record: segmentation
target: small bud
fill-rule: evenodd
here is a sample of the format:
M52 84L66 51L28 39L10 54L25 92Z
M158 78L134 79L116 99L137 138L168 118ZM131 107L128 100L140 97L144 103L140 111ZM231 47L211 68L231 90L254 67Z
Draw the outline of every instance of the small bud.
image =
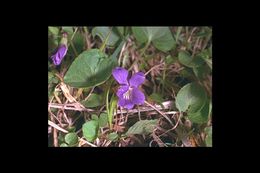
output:
M67 52L67 33L65 32L63 33L62 34L62 38L60 42L59 47L58 47L56 52L51 56L52 59L54 64L56 65L60 65L61 62L65 56Z

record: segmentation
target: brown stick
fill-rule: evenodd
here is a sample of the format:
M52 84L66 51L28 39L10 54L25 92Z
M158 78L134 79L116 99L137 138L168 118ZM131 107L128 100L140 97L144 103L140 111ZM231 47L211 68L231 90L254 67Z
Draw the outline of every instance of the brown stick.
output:
M162 112L154 106L149 103L146 101L144 102L155 110L165 118L166 118L169 123L173 126L174 126L171 120Z

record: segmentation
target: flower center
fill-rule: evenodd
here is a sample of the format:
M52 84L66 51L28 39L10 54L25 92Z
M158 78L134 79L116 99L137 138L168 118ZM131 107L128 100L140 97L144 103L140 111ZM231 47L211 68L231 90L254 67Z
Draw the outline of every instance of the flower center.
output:
M123 98L127 100L131 100L130 99L132 96L132 92L133 88L131 87L129 87L128 91L123 94Z

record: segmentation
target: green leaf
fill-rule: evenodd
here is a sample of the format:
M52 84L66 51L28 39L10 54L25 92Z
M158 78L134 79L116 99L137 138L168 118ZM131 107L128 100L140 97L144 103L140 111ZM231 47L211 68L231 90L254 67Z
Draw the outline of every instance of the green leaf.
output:
M49 32L54 35L57 36L59 33L59 28L57 27L48 27Z
M72 146L76 145L78 141L78 137L76 133L70 133L66 134L65 138L65 142L70 146Z
M117 133L115 132L113 132L108 135L108 139L111 141L115 141L118 140L118 136L119 137Z
M89 98L85 101L86 100L81 101L81 105L82 104L86 107L90 108L99 106L103 104L102 96L94 93L92 94L91 94Z
M176 43L173 37L169 28L167 27L132 27L132 30L134 35L138 42L142 44L143 43L152 42L155 47L160 50L165 52L175 48L176 44Z
M176 42L180 43L179 42L179 37L183 27L177 27L177 31L175 36L176 40Z
M69 85L73 87L81 88L82 87L91 87L99 85L105 82L111 75L114 65L113 60L112 62L110 58L106 58L106 55L97 49L90 49L92 50L85 51L80 54L74 61L67 72L64 78L64 82Z
M92 36L95 37L96 35L101 38L101 39L103 43L106 39L106 38L108 35L111 29L112 28L106 27L96 27L94 28L93 28L92 32ZM111 33L106 44L108 45L106 46L114 46L119 39L119 38L112 30Z
M116 49L110 57L109 57L112 61L113 67L116 67L118 64L118 58L117 58L123 46L126 41L124 40L122 40ZM127 39L129 36L126 37L126 38Z
M99 118L96 114L92 114L91 117L92 120L97 120L98 122Z
M210 58L211 57L210 50L208 49L204 50L202 52L198 53L198 57L199 55L202 59L206 59L205 60Z
M198 67L194 67L193 70L194 73L197 78L202 80L203 79L207 76L206 75L210 73L210 68L206 65L205 65Z
M61 143L65 143L65 138L64 140L65 136L65 135L61 133L58 135L58 143L60 144Z
M84 49L85 43L83 34L78 31L75 33L75 35L73 39L73 43L78 53L83 51Z
M63 143L59 146L62 147L70 147L67 145L69 144Z
M205 104L201 110L197 112L193 113L189 113L188 111L188 118L194 123L199 123L199 124L207 122L208 120L210 104L209 100L207 100Z
M181 88L177 95L176 100L176 107L177 107L179 111L185 112L187 109L189 112L190 113L194 113L202 109L206 101L206 93L204 89L199 85L195 83L190 83Z
M173 57L170 55L168 55L165 59L165 61L167 65L175 63L177 59L177 57Z
M208 127L205 128L206 135L206 139L205 140L207 147L212 147L212 126Z
M193 71L192 68L186 67L188 68L184 68L184 69L180 71L180 76L182 76L184 78L189 78L193 75Z
M139 134L144 134L146 135L152 133L153 130L156 126L156 124L158 120L157 119L155 120L141 120L136 123L132 126L130 127L126 133L126 135Z
M192 56L186 51L181 51L180 53L179 51L178 58L180 62L181 63L186 66L189 67L194 68L192 67L197 67L201 66L204 62L204 61L201 57L201 56L190 57Z
M148 42L147 32L146 34L145 29L145 27L132 27L132 31L134 35L138 42L142 44L143 43Z
M94 120L91 120L89 121L84 124L83 125L82 129L83 133L83 135L86 139L87 141L92 142L97 138L99 127L98 121Z
M99 119L99 126L101 127L105 127L107 125L108 121L108 117L107 113L101 113Z
M172 35L169 29L167 28L165 28L165 34L159 38L154 40L153 41L153 45L158 49L164 52L166 52L170 50L175 48L176 47L176 43L172 36Z
M119 33L123 36L124 34L124 27L116 27Z
M58 79L57 78L52 72L48 72L48 84L54 83L58 83Z

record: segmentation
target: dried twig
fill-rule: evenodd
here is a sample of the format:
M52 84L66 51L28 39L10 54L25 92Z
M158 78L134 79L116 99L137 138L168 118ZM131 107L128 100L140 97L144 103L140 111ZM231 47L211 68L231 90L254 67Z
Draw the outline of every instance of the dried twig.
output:
M149 73L154 69L164 64L165 63L161 63L161 64L156 65L150 69L150 70L145 73L145 76Z
M80 107L81 106L77 104L79 103L67 104L63 104L49 103L49 107L54 108L58 108L66 110L71 110L80 111L95 112L95 110L91 109L84 108Z
M159 135L160 136L161 136L169 132L170 131L174 130L176 127L177 129L177 127L182 116L182 113L180 113L178 120L174 127L170 129Z
M86 108L82 108L76 103L69 104L65 104L49 103L49 107L52 108L57 108L67 110L83 111L92 112L96 112L96 110ZM152 106L159 110L166 109L170 109L172 104L172 101L166 101L162 103L163 107L162 108L161 105L154 104L156 105ZM128 114L138 113L138 109L126 110L119 109L118 111L117 109L117 114L123 114L130 113ZM139 106L139 111L142 112L154 111L156 109L149 107L151 106ZM173 111L170 113L164 113L167 114L172 114L178 113ZM105 110L104 112L106 112Z
M171 120L162 112L154 106L149 103L146 101L144 102L151 107L164 117L166 118L169 123L173 126L174 126Z
M87 144L93 147L97 147L97 146L91 143L86 140L85 141L82 137L81 139L80 137L79 142L80 140L79 147L85 144Z
M65 133L68 133L68 131L60 127L53 122L49 120L48 121L48 125L52 126L52 127Z
M167 145L165 145L162 141L155 133L155 131L158 129L154 129L152 135L154 139L154 141L156 141L160 148L161 147L166 146L167 147Z
M92 88L87 97L84 99L85 101L88 100L88 99L91 95L95 88L96 87L92 87Z

